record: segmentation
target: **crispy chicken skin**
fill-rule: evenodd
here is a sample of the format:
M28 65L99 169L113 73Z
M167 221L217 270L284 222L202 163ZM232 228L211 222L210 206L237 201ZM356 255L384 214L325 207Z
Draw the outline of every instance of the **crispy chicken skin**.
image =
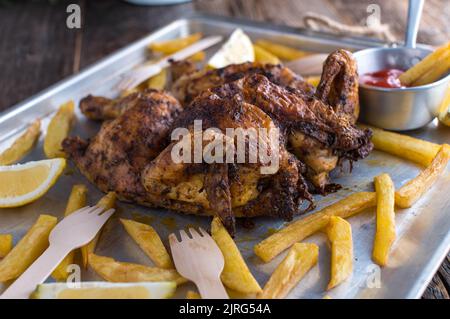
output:
M121 110L122 114L114 120L103 123L100 132L89 142L76 137L71 137L64 140L63 148L83 174L103 191L115 191L121 199L130 201L143 202L145 191L140 181L140 175L144 167L167 146L169 131L174 118L181 111L181 107L177 100L166 94L151 90L146 91L134 97L131 104ZM122 100L129 100L128 96Z
M173 94L184 104L188 103L206 89L216 87L232 82L245 76L256 74L264 75L271 82L287 89L301 100L309 100L310 105L317 103L315 114L320 116L320 112L324 112L325 118L329 118L328 125L333 128L333 122L338 123L337 128L341 127L343 123L347 126L355 123L359 114L358 77L356 64L350 52L343 50L338 50L330 54L324 64L322 76L316 92L314 92L314 88L287 68L279 65L261 65L257 63L246 63L239 65L232 65L221 69L211 70L193 71L192 65L188 68L184 62L185 75L182 75L181 66L174 66L178 71L172 89ZM314 134L321 132L322 137L307 134L299 130L293 130L289 136L289 147L307 166L306 176L317 192L324 194L334 191L340 186L330 183L328 175L338 164L340 158L345 157L354 160L354 156L342 155L337 154L336 148L330 146L323 131L315 130ZM305 122L314 123L307 113L301 116L307 116ZM327 108L331 108L335 113L330 116ZM290 99L285 99L285 103L290 103ZM284 124L284 119L280 119L280 123ZM361 158L360 154L356 154L356 158ZM336 140L343 142L344 138ZM257 95L262 96L260 91Z
M174 96L184 105L188 104L201 93L207 89L225 84L253 74L260 74L265 76L272 82L280 86L296 88L306 94L312 94L314 91L314 87L308 83L300 76L294 73L289 69L280 65L276 65L253 63L248 63L228 66L220 69L208 70L202 70L194 72L190 69L186 74L180 76L180 72L176 73L175 81L172 86L171 91ZM177 64L175 68L179 68Z
M338 163L339 158L354 161L366 157L374 147L370 141L371 133L367 130L361 130L354 126L351 119L345 114L338 114L331 107L314 97L307 97L294 89L281 87L270 82L266 77L259 75L254 75L211 89L211 91L224 98L238 98L257 106L276 121L280 127L286 131L293 152L308 166L307 178L316 188L318 192L325 193L334 189L335 185L329 185L328 174Z
M272 143L266 140L270 152L277 147L279 162L278 169L271 174L263 174L260 169L263 164L259 161L255 163L216 163L212 164L202 163L174 163L171 154L176 142L171 144L153 161L146 168L142 175L142 181L151 202L163 207L184 212L205 215L212 215L217 214L232 234L234 227L234 217L251 217L265 215L281 217L289 220L299 211L299 207L305 199L311 202L311 198L302 175L303 166L296 158L285 149L284 143ZM192 128L194 121L202 119L202 129L217 128L224 133L227 128L265 128L269 131L276 127L271 118L260 109L239 99L222 98L208 90L195 100L175 121L174 127L182 127L191 130L191 138L194 139ZM247 158L250 145L246 144Z

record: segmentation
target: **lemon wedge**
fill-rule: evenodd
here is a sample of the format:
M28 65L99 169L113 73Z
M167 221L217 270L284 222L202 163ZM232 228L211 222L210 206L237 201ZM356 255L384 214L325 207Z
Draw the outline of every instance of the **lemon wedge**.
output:
M255 56L253 46L251 41L249 37L240 29L236 29L231 35L227 41L213 56L209 61L208 65L213 68L220 68L225 67L231 64L238 64L246 62L254 62Z
M97 282L81 282L78 287L70 287L65 283L51 283L38 285L36 290L32 295L32 299L160 299L172 297L177 286L175 282L154 282L132 283L119 283Z
M56 181L62 172L66 165L66 160L62 158L29 162L24 164L20 164L8 166L0 166L0 208L7 207L18 207L34 201L44 195Z

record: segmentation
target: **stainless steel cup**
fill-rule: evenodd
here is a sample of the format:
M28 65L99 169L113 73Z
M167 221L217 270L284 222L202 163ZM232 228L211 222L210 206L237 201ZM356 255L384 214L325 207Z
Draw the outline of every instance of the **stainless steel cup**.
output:
M361 110L360 119L364 122L381 128L398 131L416 129L425 126L438 115L438 111L450 82L450 73L433 83L417 87L397 88L383 88L360 84L359 89ZM433 51L426 49L398 47L396 48L376 48L363 50L353 54L357 62L359 74L369 73L389 68L394 68L407 70Z
M360 119L365 122L381 128L399 131L416 129L425 126L438 115L438 111L450 82L450 73L433 83L417 87L399 88L384 88L371 86L363 84L359 84L360 106ZM431 49L416 48L416 41L424 0L409 0L408 15L408 20L404 47L384 47L364 50L354 53L357 62L359 74L371 73L385 69L395 69L406 70L416 64L431 52Z

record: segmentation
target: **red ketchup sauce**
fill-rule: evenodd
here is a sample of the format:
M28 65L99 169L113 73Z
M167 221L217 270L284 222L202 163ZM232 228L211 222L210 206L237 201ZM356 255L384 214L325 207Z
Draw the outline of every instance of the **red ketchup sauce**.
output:
M404 71L396 69L385 69L376 72L363 74L360 78L360 82L363 84L379 87L388 88L400 88L405 87L400 83L399 77Z

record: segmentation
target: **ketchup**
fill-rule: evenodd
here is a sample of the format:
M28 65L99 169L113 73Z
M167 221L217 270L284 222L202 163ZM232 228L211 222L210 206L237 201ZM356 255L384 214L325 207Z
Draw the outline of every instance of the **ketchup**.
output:
M399 77L404 71L396 69L385 69L376 72L363 74L360 78L360 82L364 84L378 87L389 88L400 88L405 87L400 83Z

